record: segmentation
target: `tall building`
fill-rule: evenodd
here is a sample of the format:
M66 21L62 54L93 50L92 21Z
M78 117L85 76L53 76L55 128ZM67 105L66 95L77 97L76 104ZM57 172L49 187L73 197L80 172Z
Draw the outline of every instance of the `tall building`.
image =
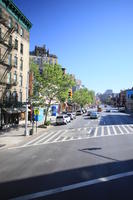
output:
M18 101L19 102L25 102L26 100L26 85L27 73L29 70L29 32L32 25L31 23L26 17L13 2L12 0L0 0L0 106L1 104L3 109L4 105L6 107L10 107L17 106Z
M52 54L49 53L49 50L47 50L45 45L41 47L37 46L36 45L34 51L31 51L30 54L30 60L34 62L39 65L39 70L41 71L43 70L43 66L45 63L50 64L56 64L58 63L58 59L56 55Z

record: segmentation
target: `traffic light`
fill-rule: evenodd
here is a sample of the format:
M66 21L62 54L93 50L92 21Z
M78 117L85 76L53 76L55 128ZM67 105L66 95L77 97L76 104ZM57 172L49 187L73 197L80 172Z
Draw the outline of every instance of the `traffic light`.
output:
M73 89L69 90L68 97L71 101L72 99L72 90Z

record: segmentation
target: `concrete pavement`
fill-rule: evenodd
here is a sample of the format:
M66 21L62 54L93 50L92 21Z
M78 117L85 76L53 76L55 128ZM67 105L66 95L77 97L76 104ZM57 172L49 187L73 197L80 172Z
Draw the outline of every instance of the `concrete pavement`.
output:
M63 192L59 192L65 187L69 188L73 185L78 184L79 186L86 181L90 181L101 178L100 180L104 180L111 176L133 171L133 134L126 134L123 129L123 133L108 137L95 137L89 138L64 141L52 143L46 143L41 133L40 136L45 142L41 145L30 145L23 148L19 148L7 149L3 151L0 151L0 196L3 200L6 199L22 196L22 200L24 195L36 195L40 192L48 194L49 190L59 191L57 195L52 193L46 197L38 196L34 199L63 199L85 199L89 197L93 199L109 199L114 198L115 194L111 196L105 192L104 187L109 192L113 191L113 184L107 183L98 183L99 185L92 186L92 185L81 188L75 188L75 190ZM82 138L83 133L82 129L86 128L86 122L88 127L94 126L98 128L97 133L101 132L100 128L103 126L104 130L106 126L121 126L121 121L124 126L130 126L133 120L130 116L119 113L115 115L112 113L104 113L101 117L105 123L111 125L100 125L101 119L100 121L96 120L95 121L88 119L84 116L77 117L77 119L67 125L53 127L50 131L56 130L56 136L58 137L59 130L68 131L66 133L68 137L74 131L72 130L80 127L79 134ZM131 187L129 188L123 184L132 183L132 177L122 177L123 181L115 180L113 182L116 186L114 190L118 197L122 196L119 185L124 189L124 186L129 193L126 194L128 200L131 192ZM55 140L55 135L51 134L52 140ZM49 140L49 131L48 131L47 134ZM107 129L104 133L109 133ZM75 135L78 132L74 132Z

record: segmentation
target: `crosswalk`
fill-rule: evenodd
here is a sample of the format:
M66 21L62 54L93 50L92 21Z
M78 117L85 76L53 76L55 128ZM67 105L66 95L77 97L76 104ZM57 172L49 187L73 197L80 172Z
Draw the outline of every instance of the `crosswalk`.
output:
M78 128L74 129L58 130L53 130L46 132L24 144L23 147L31 146L36 145L46 144L53 143L69 141L73 140L77 140L93 138L103 137L108 136L112 136L129 134L133 134L133 125L129 124L131 125L112 125L106 126L88 127Z

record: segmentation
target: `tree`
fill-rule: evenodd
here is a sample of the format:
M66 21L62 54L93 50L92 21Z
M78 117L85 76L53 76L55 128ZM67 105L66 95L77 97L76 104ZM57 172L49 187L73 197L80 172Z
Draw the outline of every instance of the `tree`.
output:
M38 102L39 105L47 107L46 108L44 125L45 123L46 125L48 113L53 100L58 101L56 100L64 102L67 98L69 89L74 85L74 82L69 74L63 74L63 72L61 66L56 64L54 65L45 64L43 72L40 74L38 69L36 65L32 63L31 66L32 71L33 69L34 75L34 92L33 99Z
M93 103L94 103L95 95L93 91L90 91L86 88L82 88L84 89L77 90L73 95L73 102L78 104L82 107L83 107L88 104Z

